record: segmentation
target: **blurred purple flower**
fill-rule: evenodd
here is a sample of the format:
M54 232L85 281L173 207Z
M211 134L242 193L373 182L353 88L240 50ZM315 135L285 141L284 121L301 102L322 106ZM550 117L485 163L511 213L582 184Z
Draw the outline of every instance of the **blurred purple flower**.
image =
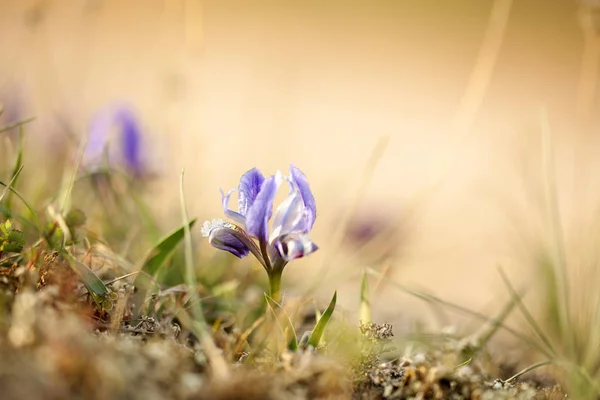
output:
M202 230L203 234L214 247L227 251L241 258L252 252L270 274L273 271L281 271L288 261L308 255L319 249L307 236L315 222L316 214L315 201L305 176L298 168L291 166L289 176L285 178L290 186L288 197L279 205L273 215L273 204L275 196L283 179L281 173L265 178L259 170L254 168L246 172L241 178L238 188L238 211L229 210L229 199L235 188L226 194L221 191L224 214L236 224L220 220L206 221ZM272 218L271 227L269 230L269 222Z
M12 86L7 89L2 90L0 93L0 127L19 122L25 118L25 112L26 104L22 90ZM12 141L16 140L18 136L20 128L16 127L9 130L6 133Z
M344 236L344 244L353 252L354 256L359 257L365 262L372 263L376 263L393 256L397 256L407 244L407 237L406 230L410 228L410 223L409 214L405 214L400 217L396 214L386 213L376 210L384 210L386 208L371 204L362 211L357 213L348 223Z
M89 137L83 158L84 165L93 168L101 166L106 152L108 152L108 162L111 167L121 166L135 176L143 175L145 167L142 158L142 130L140 122L132 108L125 104L119 104L100 110L92 117L89 129ZM116 138L117 143L111 143Z

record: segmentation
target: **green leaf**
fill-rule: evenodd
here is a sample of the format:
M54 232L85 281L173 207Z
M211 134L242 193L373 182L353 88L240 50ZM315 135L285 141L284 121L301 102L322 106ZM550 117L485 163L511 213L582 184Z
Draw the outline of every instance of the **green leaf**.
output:
M183 226L164 237L155 245L143 266L142 270L152 275L156 274L160 269L172 255L179 243L184 239L185 233L185 227ZM197 220L195 218L189 222L189 229L191 229Z
M8 235L13 229L12 221L10 219L6 219L4 223L0 224L0 229L2 232L4 236Z
M179 228L163 237L152 249L147 256L140 273L134 282L134 286L139 290L134 295L132 300L135 307L133 314L137 318L141 311L142 306L145 301L148 290L153 283L152 277L155 277L163 266L170 258L173 254L176 248L185 237L185 226ZM196 218L189 222L189 229L191 229L196 221Z
M79 275L87 289L97 303L98 302L101 304L105 297L109 292L107 288L101 279L86 265L69 254L67 254L67 258L72 269Z
M296 333L291 320L289 316L285 311L281 305L265 293L264 295L268 306L275 316L279 324L282 333L287 336L286 341L287 341L289 350L294 351L298 350L298 345ZM279 312L275 311L278 310Z
M25 240L23 234L19 231L13 230L8 233L4 239L2 244L1 249L4 252L20 253L25 245Z
M326 327L335 309L337 296L337 291L335 291L331 301L329 305L317 323L310 336L308 340L307 345L312 347L317 348Z

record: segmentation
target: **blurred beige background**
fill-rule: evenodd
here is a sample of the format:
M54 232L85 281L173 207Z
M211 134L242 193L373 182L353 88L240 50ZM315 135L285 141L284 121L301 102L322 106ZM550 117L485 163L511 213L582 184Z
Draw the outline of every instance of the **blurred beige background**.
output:
M402 227L397 238L402 250L394 265L393 279L427 288L445 298L468 304L478 299L475 309L504 294L495 267L502 263L515 278L531 277L529 266L523 262L531 249L528 240L544 230L541 205L540 108L545 106L555 140L558 180L565 227L575 242L587 232L582 226L596 211L598 118L578 120L577 116L598 114L595 99L589 95L578 115L578 97L594 92L593 78L597 70L593 53L587 53L576 2L561 0L504 1L510 12L488 85L469 132L452 128L489 25L493 2L485 0L353 1L276 1L42 0L0 1L0 89L19 88L27 100L27 113L38 117L30 127L30 145L42 153L64 118L82 135L92 111L115 99L134 103L148 129L149 155L164 178L152 188L154 206L167 209L168 226L175 226L179 216L177 193L179 171L186 168L186 191L191 214L206 218L221 215L218 189L236 187L240 174L255 165L267 173L286 168L292 162L308 174L320 212L313 234L322 251L290 267L284 279L303 281L301 272L319 270L324 262L331 271L322 293L344 285L341 299L348 308L356 307L360 267L369 264L368 257L358 258L330 238L339 226L339 219L356 201L370 153L382 135L390 140L358 202L359 213L368 216L371 209ZM403 307L391 289L384 289L386 309L396 314Z

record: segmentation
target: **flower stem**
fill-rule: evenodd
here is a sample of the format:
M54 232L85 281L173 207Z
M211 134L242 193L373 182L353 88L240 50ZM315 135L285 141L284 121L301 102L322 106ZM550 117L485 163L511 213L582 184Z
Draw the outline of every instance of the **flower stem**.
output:
M274 300L279 303L281 295L280 294L281 279L283 270L278 270L280 271L273 271L269 275L270 297Z

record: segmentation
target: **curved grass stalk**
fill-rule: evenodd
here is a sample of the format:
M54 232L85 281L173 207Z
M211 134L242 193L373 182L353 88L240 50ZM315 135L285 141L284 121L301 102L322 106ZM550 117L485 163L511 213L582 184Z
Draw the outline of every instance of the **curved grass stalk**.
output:
M503 381L503 383L510 383L522 375L533 370L542 366L550 365L554 363L552 360L548 360L540 362L539 362L525 368L517 373L511 377Z

